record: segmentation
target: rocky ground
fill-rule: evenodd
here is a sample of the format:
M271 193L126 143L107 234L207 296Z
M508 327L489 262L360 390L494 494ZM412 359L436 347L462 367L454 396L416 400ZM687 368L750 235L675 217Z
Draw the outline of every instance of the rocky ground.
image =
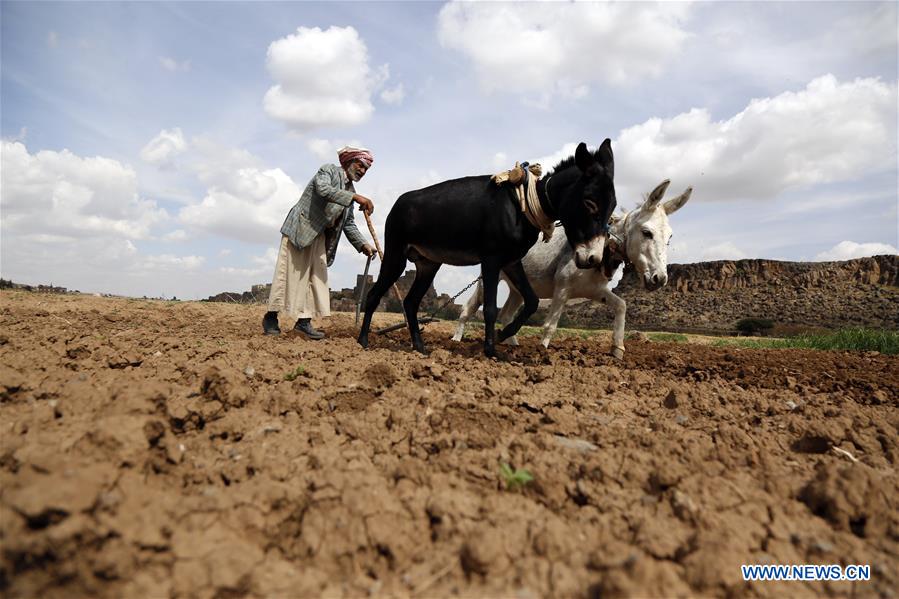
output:
M355 343L352 315L337 315L323 324L329 338L313 343L289 333L273 338L260 335L262 308L242 305L132 300L3 291L0 296L0 589L6 597L465 596L541 597L646 596L894 596L899 585L899 410L899 357L841 352L724 349L697 345L629 342L623 363L607 357L608 337L558 340L546 351L530 336L497 361L483 358L479 339L450 342L451 322L427 326L428 357L409 352L406 331L374 337L371 350L362 352ZM870 582L743 582L740 564L870 564ZM499 472L502 463L530 472L534 480L510 490ZM376 323L395 322L399 316L385 313Z
M899 330L899 256L886 255L838 262L788 262L755 259L668 265L668 286L651 293L644 290L641 280L628 269L614 292L628 303L627 319L630 326L637 329L726 333L735 332L737 320L749 317L769 319L775 323L775 334L794 334L801 331L854 327ZM592 301L568 307L563 318L572 326L610 326L612 316L606 306Z

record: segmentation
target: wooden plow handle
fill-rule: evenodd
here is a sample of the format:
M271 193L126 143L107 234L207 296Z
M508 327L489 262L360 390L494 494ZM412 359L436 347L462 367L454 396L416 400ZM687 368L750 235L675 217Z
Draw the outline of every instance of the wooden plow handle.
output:
M368 228L374 242L377 253L383 264L383 252L380 245L376 231L369 214L363 211ZM392 287L396 297L400 304L402 313L405 321L406 321L406 317L405 312L402 308L403 299L395 282Z

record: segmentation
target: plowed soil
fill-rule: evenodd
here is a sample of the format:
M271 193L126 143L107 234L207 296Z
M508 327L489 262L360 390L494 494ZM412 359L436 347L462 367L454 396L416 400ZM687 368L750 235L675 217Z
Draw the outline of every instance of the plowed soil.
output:
M531 336L496 360L484 359L478 334L461 343L450 342L451 322L426 327L429 357L410 352L407 331L373 337L370 351L357 347L352 315L340 314L319 323L329 337L313 343L291 332L274 338L261 335L262 307L0 292L0 592L7 597L465 596L524 597L664 596L895 596L899 585L899 358L861 353L734 349L629 341L623 362L607 356L608 338L555 340L547 351ZM870 564L869 582L743 582L740 565L767 564ZM502 463L530 472L533 481L509 489L499 471ZM399 315L378 315L376 325L397 323Z

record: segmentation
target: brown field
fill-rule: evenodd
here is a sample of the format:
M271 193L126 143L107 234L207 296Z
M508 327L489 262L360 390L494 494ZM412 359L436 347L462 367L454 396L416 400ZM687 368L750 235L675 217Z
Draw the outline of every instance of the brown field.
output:
M870 353L729 349L701 345L629 341L623 363L607 357L608 337L557 339L547 352L530 336L498 360L484 359L478 334L459 345L449 341L451 322L426 327L429 357L409 352L407 331L373 337L372 350L362 352L355 342L352 315L339 314L321 324L329 338L313 343L289 333L276 338L261 336L262 307L115 299L6 291L0 295L0 590L4 597L362 597L851 596L895 596L899 587L899 358ZM740 564L870 564L869 582L743 582ZM500 474L501 463L530 472L534 481L509 490ZM399 316L378 314L376 323L395 323Z

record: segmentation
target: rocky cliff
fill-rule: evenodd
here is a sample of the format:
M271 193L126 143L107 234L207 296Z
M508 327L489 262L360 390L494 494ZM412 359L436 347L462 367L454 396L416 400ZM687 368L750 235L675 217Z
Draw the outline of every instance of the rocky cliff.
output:
M776 323L775 333L818 328L829 329L854 326L899 330L899 255L884 255L838 262L790 262L758 259L669 265L667 286L655 292L646 292L632 270L626 271L615 292L627 302L627 329L731 332L739 319L746 317L768 318ZM567 307L569 325L609 326L612 319L606 306L593 301Z

